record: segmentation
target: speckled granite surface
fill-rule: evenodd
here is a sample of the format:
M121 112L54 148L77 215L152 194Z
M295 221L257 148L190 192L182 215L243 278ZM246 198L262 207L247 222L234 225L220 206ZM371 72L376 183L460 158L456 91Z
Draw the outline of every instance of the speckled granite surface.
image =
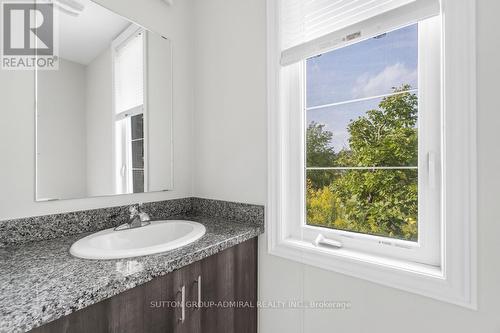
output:
M59 318L149 281L156 277L163 275L259 235L264 231L263 207L249 205L244 209L252 211L245 221L244 215L237 214L237 203L226 206L226 215L221 215L218 210L214 210L213 204L225 206L220 202L215 202L211 205L205 202L207 214L203 214L203 208L176 218L198 221L206 226L207 232L202 238L194 243L179 249L155 255L117 260L85 260L72 257L69 253L69 248L74 241L87 235L87 233L61 238L8 246L0 248L0 332L23 332Z
M194 214L201 214L205 216L216 217L220 217L236 221L243 221L261 223L264 221L264 210L262 206L232 202L200 198L193 197L191 200L191 212Z
M74 212L7 220L0 221L0 247L30 242L57 238L89 232L97 231L117 226L126 222L129 215L128 206L115 207L89 210ZM157 202L144 203L143 207L153 218L158 219L168 218L169 216L185 214L191 211L191 206L192 198L184 198Z

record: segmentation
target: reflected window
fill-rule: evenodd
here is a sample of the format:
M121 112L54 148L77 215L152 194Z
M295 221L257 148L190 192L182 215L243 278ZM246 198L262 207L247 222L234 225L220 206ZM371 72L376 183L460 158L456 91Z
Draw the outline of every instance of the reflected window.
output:
M116 173L116 188L118 193L139 193L147 191L145 183L144 115L145 111L144 98L145 94L144 75L145 44L144 31L132 25L116 38L113 43L113 68L114 98L115 138L114 142Z

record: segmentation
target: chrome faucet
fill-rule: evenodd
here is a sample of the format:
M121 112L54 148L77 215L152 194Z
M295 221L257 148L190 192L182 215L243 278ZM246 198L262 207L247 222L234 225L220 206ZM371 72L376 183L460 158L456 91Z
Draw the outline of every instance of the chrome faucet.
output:
M142 203L138 205L133 205L129 207L130 216L128 222L115 228L116 231L137 228L149 225L151 220L149 215L145 212L143 211L142 207Z

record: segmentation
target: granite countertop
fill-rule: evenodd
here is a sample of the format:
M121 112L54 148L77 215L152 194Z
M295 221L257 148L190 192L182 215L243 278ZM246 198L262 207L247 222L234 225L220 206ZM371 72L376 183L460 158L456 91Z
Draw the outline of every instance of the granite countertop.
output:
M205 225L207 232L201 239L187 246L160 254L117 260L89 260L72 257L68 252L72 243L90 233L84 233L79 235L0 248L0 270L1 274L0 287L0 332L24 332L101 301L175 270L264 233L263 226L254 222L234 221L220 217L204 217L199 215L193 216L189 215L175 218L197 221Z

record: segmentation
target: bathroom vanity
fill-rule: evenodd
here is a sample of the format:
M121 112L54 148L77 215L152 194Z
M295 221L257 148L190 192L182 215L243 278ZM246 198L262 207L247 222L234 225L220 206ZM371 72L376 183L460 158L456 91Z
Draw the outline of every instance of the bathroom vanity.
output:
M231 332L244 333L257 332L257 239L253 238L230 248L160 277L96 304L31 331L38 333L73 332L187 332L193 333L202 332Z
M152 255L106 260L90 260L72 256L68 249L77 241L100 230L121 225L128 216L128 207L124 206L11 220L0 221L0 269L2 276L0 283L0 332L131 332L238 332L257 332L257 237L264 232L264 208L260 206L196 198L185 198L143 204L153 220L188 220L198 222L206 228L206 233L199 239L185 246Z

